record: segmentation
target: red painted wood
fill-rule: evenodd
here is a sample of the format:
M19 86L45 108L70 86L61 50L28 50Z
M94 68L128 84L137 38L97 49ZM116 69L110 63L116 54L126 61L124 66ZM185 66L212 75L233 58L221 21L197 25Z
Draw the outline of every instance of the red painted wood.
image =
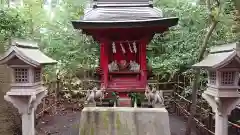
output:
M112 29L89 29L84 31L93 36L94 39L100 43L100 68L103 74L100 74L101 78L102 85L106 87L107 92L119 92L120 98L128 98L127 93L132 92L137 92L144 93L146 87L147 81L147 70L146 53L146 49L147 45L153 37L155 33L160 33L165 31L169 28L163 27L144 27L140 28L133 28L125 29L121 28L117 29L118 28ZM130 60L134 60L141 65L140 66L141 71L137 73L126 71L108 72L108 64L114 60L117 60L118 64L122 60L126 60L128 63ZM135 41L137 48L137 54L130 52L128 44L126 41ZM113 54L112 49L112 42L115 42L116 48L117 50L116 54ZM120 42L124 47L127 54L123 55L120 45ZM129 106L131 102L124 102L120 105L124 106L125 105Z
M127 97L120 97L119 101L118 99L119 102L119 106L122 107L131 107L131 98Z
M129 92L127 93L131 92L144 93L145 88L136 88L132 89L126 88L109 88L108 87L107 92L118 92L120 93L125 92Z
M147 44L149 41L149 40L147 37L143 39L141 43L141 68L142 76L141 80L145 87L146 87L147 81L147 68L146 53L146 48Z
M140 29L101 29L87 30L90 35L93 35L94 39L99 42L103 41L101 40L106 40L110 42L115 41L128 41L126 40L133 41L137 41L142 39L146 37L147 36L151 36L152 38L157 29L154 30L150 29L142 28L138 28ZM156 33L162 33L164 31L163 29L160 31Z
M101 73L103 74L100 74L101 82L102 82L101 85L104 86L105 84L104 83L104 77L103 79L104 71L103 69L104 65L104 44L100 44L100 65ZM105 86L105 87L106 87L107 86Z
M100 67L99 68L103 74L104 60L104 44L100 44Z
M128 92L122 92L120 93L119 94L119 100L118 100L119 102L119 106L122 107L131 107L131 99L128 95Z
M127 75L125 74L129 75L133 74L134 75L142 73L140 72L134 72L124 71L122 72L109 72L110 75Z
M101 57L100 55L101 60L100 58L100 64L102 65L100 65L103 72L103 78L102 76L103 86L106 88L108 84L108 57L109 59L108 53L109 55L108 51L108 47L109 48L107 44L105 43L107 42L103 42L100 44L101 50L100 50L101 52L100 53Z
M127 42L123 42L122 45L124 46L126 53L127 54L123 54L121 48L120 43L116 43L115 41L115 44L117 52L115 53L112 52L112 48L110 47L110 52L112 57L110 58L112 62L112 60L117 60L118 64L121 60L127 60L128 63L130 60L137 60L136 58L136 54L135 53L131 53L129 49L129 46ZM109 45L111 46L112 44ZM139 61L135 61L137 62Z
M130 28L117 28L99 29L86 29L82 31L84 31L88 34L91 35L93 35L95 39L99 40L103 38L103 39L114 40L120 40L118 41L125 40L139 40L147 36L151 35L155 33L161 33L168 30L168 27L160 26L162 27L148 27Z
M128 98L129 97L127 92L121 92L123 93L119 93L120 98L121 97L125 97Z

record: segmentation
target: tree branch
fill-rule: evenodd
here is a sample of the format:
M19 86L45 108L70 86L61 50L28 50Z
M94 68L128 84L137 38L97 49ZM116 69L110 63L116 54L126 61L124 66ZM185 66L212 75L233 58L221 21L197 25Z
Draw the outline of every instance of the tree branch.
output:
M193 118L194 118L196 112L197 96L197 91L199 87L200 71L200 69L197 69L194 75L195 77L193 78L195 78L193 82L192 95L192 102L191 106L190 115L188 118L188 120L185 135L190 135L191 133L192 126L193 122ZM206 34L199 52L198 61L199 62L203 59L204 55L205 52L208 44L208 42L212 34L218 23L218 20L217 22L216 17L212 16L211 12L209 15L209 17L212 21L212 22L207 33ZM210 0L207 0L206 2L208 10L212 11L210 3ZM220 5L218 0L216 0L217 4L216 3L217 7L215 8L219 8Z

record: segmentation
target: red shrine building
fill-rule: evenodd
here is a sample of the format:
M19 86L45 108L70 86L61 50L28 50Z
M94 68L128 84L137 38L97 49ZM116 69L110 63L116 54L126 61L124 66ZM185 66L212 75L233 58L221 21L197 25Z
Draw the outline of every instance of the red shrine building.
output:
M87 7L84 12L84 16L82 16L80 20L72 21L74 28L82 30L82 32L93 37L93 39L99 43L100 51L100 67L101 71L100 75L101 81L101 86L110 92L118 92L121 99L122 98L127 98L127 94L130 92L144 92L147 85L148 73L146 57L146 49L148 44L156 33L162 33L167 30L172 26L176 25L179 19L175 17L169 17L165 18L161 10L153 6L153 2L148 0L93 0Z

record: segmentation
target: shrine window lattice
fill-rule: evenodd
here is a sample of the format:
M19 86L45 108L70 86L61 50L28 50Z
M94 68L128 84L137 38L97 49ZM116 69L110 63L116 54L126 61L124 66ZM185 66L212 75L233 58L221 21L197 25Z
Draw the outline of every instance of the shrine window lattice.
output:
M209 74L210 80L210 84L216 84L216 72L210 72Z
M221 77L222 81L221 79L221 84L224 85L233 85L234 83L234 78L235 72L222 72Z
M28 69L26 68L16 68L15 70L14 68L15 74L15 82L18 83L25 83L29 82L28 71Z
M40 82L41 80L41 69L35 69L34 72L35 70L34 75L34 82Z

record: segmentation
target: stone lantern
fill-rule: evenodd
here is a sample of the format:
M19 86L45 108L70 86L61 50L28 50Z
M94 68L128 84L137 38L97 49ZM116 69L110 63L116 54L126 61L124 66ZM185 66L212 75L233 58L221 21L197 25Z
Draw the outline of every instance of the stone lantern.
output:
M19 112L22 116L22 129L23 135L35 135L34 120L34 112L37 106L41 101L41 100L47 93L46 89L43 87L42 78L42 69L44 65L51 64L55 64L56 61L48 57L41 52L37 44L33 42L21 40L13 40L10 48L4 55L4 56L0 58L0 64L5 64L10 67L11 71L11 76L12 80L11 83L11 87L4 97L4 99L10 102L17 108Z
M205 59L198 63L192 66L198 68L205 68L208 72L208 79L207 90L202 94L203 98L207 101L212 108L213 112L215 112L215 135L228 135L228 116L231 112L240 102L239 86L238 81L239 83L240 60L240 43L234 43L228 44L218 46L211 48L209 54L205 58Z

